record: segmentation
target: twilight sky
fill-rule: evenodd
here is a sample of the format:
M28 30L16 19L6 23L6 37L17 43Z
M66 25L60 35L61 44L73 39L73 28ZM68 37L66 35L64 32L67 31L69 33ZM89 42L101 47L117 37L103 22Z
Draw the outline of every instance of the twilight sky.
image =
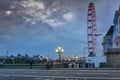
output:
M95 5L97 21L96 20L97 26L97 31L98 33L102 33L102 36L98 37L98 51L97 55L101 55L103 54L102 50L102 44L101 46L103 36L104 36L110 27L113 23L114 12L119 8L120 0L0 0L0 55L6 55L6 51L9 51L8 55L16 55L19 53L23 54L23 55L27 53L31 56L33 55L37 55L37 54L46 56L49 58L58 58L58 56L55 52L56 46L61 45L65 50L65 52L61 55L64 56L75 56L73 55L83 56L84 46L87 46L87 14L88 6L89 2L93 1ZM87 49L86 51L86 56L87 54Z

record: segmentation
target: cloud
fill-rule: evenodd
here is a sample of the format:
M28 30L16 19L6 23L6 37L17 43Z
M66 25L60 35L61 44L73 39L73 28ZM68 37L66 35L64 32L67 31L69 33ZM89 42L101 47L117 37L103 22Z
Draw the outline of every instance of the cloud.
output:
M65 24L64 22L61 22L56 19L46 19L42 22L44 23L48 23L50 26L55 27L61 26Z
M68 21L68 22L73 20L74 14L73 14L70 12L63 14L63 18L67 21Z
M4 35L0 35L0 39L4 39L9 41L10 39L11 41L12 36L8 34L2 34Z
M5 11L6 15L9 15L13 12L11 11L7 10L9 11Z
M57 1L59 0L53 1L51 0L51 4L52 2L51 6L50 3L49 5L50 1L36 0L22 0L18 2L17 1L13 1L13 3L9 6L13 9L15 8L19 9L15 12L17 13L22 16L23 16L23 17L26 21L27 22L31 22L29 23L35 24L40 22L48 24L50 26L55 27L62 26L66 24L70 21L73 16L72 12L71 12L70 8L60 9L64 7L57 4L61 4L62 1ZM19 8L17 7L18 5L19 7ZM65 7L65 4L64 5ZM59 12L61 13L58 13Z
M21 1L20 5L21 5L25 8L29 8L37 10L44 9L45 7L43 3L41 2L40 2L33 0L29 0L27 1Z

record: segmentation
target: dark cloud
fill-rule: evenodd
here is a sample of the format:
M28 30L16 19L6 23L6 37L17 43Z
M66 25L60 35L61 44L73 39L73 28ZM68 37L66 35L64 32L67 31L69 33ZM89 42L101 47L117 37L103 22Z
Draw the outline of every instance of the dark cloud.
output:
M1 1L0 2L0 10L4 10L2 11L6 10L9 10L10 8L9 9L10 4L9 0L3 0Z

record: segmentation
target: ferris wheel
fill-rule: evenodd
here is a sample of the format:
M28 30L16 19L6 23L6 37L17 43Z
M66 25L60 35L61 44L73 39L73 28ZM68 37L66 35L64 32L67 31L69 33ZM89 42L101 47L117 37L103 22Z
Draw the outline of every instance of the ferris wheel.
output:
M88 35L87 33L88 39L88 48L89 56L92 57L96 55L97 48L97 44L96 33L97 33L96 26L96 13L94 5L94 3L89 3L88 10L88 14L87 21L88 19L87 24L87 31Z

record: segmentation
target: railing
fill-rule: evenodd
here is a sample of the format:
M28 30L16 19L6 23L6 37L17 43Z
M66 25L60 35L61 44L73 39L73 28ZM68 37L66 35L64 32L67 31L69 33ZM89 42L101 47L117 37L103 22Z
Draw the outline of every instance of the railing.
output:
M31 64L33 65L27 64L0 64L0 68L4 68L13 69L27 69L34 68L37 69L35 68L40 69L46 69L46 64ZM63 68L63 64L55 64L50 68Z
M45 69L46 67L46 65L44 64L33 64L32 66L29 64L0 64L0 68L4 68L15 69L27 69L34 68Z

